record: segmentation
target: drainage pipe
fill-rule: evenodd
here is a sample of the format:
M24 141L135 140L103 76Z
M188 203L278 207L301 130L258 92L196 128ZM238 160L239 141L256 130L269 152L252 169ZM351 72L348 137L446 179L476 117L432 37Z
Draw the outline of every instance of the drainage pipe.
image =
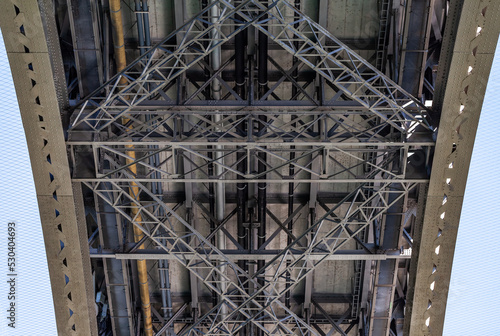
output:
M236 88L236 92L241 98L241 99L245 100L245 48L247 40L247 35L246 37L247 30L243 30L236 34L235 39L235 70ZM240 22L243 21L240 15L235 15L235 19Z
M124 41L123 27L120 0L109 0L111 22L113 27L115 57L117 72L122 71L126 66L126 59ZM137 260L137 264L139 283L141 302L144 320L144 336L153 336L151 309L147 271L147 267L146 260ZM139 187L135 182L131 182L131 186L128 192L139 202ZM131 216L138 223L142 223L142 217L137 206L131 207ZM139 242L144 236L143 232L135 225L133 226L134 236L134 241ZM125 153L132 158L125 161L127 165L135 161L135 151L132 150ZM137 174L137 166L134 164L129 167L133 175ZM126 80L122 77L119 84L126 85ZM129 120L123 118L122 123L127 124ZM134 145L126 145L127 148L133 149ZM145 244L141 244L138 249L143 249Z
M124 34L122 21L121 8L120 0L110 0L109 2L111 23L113 30L114 54L116 64L117 72L119 72L126 67L126 61L124 41ZM120 80L120 84L123 84L127 81L122 77Z

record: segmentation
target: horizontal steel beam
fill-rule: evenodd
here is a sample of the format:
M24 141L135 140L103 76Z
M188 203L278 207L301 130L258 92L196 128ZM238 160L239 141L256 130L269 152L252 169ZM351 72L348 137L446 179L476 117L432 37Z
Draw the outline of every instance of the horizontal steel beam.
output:
M428 141L388 142L379 141L377 142L330 142L308 141L306 140L298 142L261 141L257 142L239 141L205 141L201 140L191 141L180 141L173 143L167 140L162 141L158 139L149 141L133 141L134 146L194 146L212 146L216 145L225 146L243 146L251 148L257 146L277 146L281 148L286 148L293 147L298 148L308 146L320 146L326 149L346 148L346 151L358 151L367 148L371 151L376 150L372 147L378 148L395 147L407 148L416 147L434 147L436 142ZM69 146L93 146L97 147L108 146L123 146L131 144L124 141L74 141L70 140L65 143Z
M401 147L389 146L374 148L363 147L353 148L332 146L328 149L321 145L311 146L300 144L275 144L266 146L249 144L245 147L233 144L218 150L215 146L181 145L174 143L167 143L161 146L137 145L132 149L123 144L117 146L97 145L85 146L71 146L74 181L105 181L125 182L131 180L138 182L209 182L240 183L242 178L249 183L262 182L277 183L294 180L296 182L310 183L311 177L318 183L367 183L392 179L403 182L427 182L427 176L421 172L422 168L407 163L410 157L418 164L428 164L427 151L405 145ZM252 165L260 160L259 153L264 153L267 157L264 170L256 173ZM213 177L207 169L211 163L222 169L221 173ZM187 172L180 169L179 164L182 160L188 160L191 166ZM224 163L213 159L215 150L223 155ZM160 153L163 158L155 163L150 163L149 158ZM246 159L248 163L243 171L236 168L242 159ZM141 168L136 172L131 172L129 167L136 164ZM320 158L321 165L315 166L311 164L316 158ZM293 165L295 169L294 175L290 175L288 165ZM388 168L390 164L395 161L399 162L395 169ZM90 163L82 168L77 164L85 160ZM290 152L295 153L293 160L288 156ZM130 172L131 176L124 176L124 172ZM130 152L137 154L132 159ZM369 178L377 174L377 178Z
M180 114L193 115L204 114L211 115L222 114L227 115L268 114L314 115L326 112L336 114L355 114L353 115L367 114L369 109L355 102L347 101L338 102L334 105L316 106L303 105L300 101L293 101L296 105L288 105L284 104L280 105L275 105L271 104L262 106L257 105L249 106L240 106L231 101L225 102L228 104L217 106L213 106L208 104L192 105L167 105L164 101L154 100L145 100L140 104L134 105L130 113L135 114L157 114L161 115L170 114ZM119 114L123 110L132 108L122 103L118 103L108 112L111 116ZM80 119L86 116L93 110L86 108L81 111ZM389 115L389 112L381 112Z
M160 139L164 141L191 141L195 140L212 142L221 141L235 142L240 141L272 141L277 140L283 142L312 141L339 142L391 142L406 141L411 138L415 139L415 132L418 122L397 119L398 123L407 123L408 129L407 133L402 133L380 118L371 114L346 111L336 113L325 111L312 114L301 113L297 114L268 113L254 112L227 114L223 112L217 113L218 119L212 114L201 111L196 114L189 114L175 111L163 112L159 110L151 109L146 113L128 112L116 118L105 128L98 131L85 127L74 128L70 130L70 139L75 141L82 140L97 140L104 139L112 141L154 141ZM432 132L424 131L417 141L422 140L432 141ZM129 119L126 125L122 123L121 118ZM249 124L248 128L244 127L244 123Z
M227 183L242 183L243 180L246 183L282 183L287 181L297 183L378 183L394 182L403 183L414 183L418 184L423 183L428 183L429 179L366 179L320 179L316 180L306 179L265 179L250 178L241 180L233 179L222 180L212 179L193 179L179 178L181 179L169 178L160 179L134 178L75 178L71 181L78 182L86 182L90 183L103 182L160 182L169 183L173 182L186 183L212 183L220 181Z
M411 259L411 250L404 250L403 254L400 250L390 251L383 253L370 254L362 250L346 250L344 251L339 251L327 257L325 260L336 260L340 261L361 260L376 260L399 259ZM175 260L179 259L171 253L158 252L154 250L146 250L139 253L117 253L110 251L91 250L90 258L115 259L119 259L134 260L138 259L157 260L161 259L170 260ZM211 260L223 261L226 258L233 260L264 260L268 261L274 258L276 254L264 253L228 253L228 251L222 250L220 251L225 254L225 258L215 255L211 257ZM313 254L308 255L310 260L317 260L324 259L324 254ZM298 254L286 256L285 260L290 261L301 256ZM189 260L198 258L195 255L183 254L182 257Z
M317 294L312 294L312 298L319 303L347 304L351 304L353 299L352 294L328 293L319 293ZM172 296L172 302L177 303L189 303L191 299L190 293L184 292L175 292L171 294ZM199 302L204 303L212 303L212 296L207 293L201 293L199 296ZM296 304L300 304L304 303L304 295L291 295L291 298ZM156 293L151 295L151 303L161 303L161 296ZM284 301L284 298L281 299Z

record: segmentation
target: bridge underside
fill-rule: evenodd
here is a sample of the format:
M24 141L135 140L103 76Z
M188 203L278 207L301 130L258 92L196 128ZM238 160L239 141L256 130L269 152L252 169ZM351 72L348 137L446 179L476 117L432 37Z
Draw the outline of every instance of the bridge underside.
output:
M396 1L286 0L140 1L10 0L0 18L30 152L40 208L59 335L438 335L442 333L453 253L470 158L485 89L500 28L499 19L500 4L493 0L449 1L442 0L408 1L403 5Z

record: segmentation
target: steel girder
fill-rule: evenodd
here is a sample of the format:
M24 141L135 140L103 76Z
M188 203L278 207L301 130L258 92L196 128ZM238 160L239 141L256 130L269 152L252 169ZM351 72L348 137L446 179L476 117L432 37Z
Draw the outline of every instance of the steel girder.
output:
M196 182L205 183L221 181L225 183L239 183L243 179L248 182L258 182L263 180L269 183L287 181L308 183L312 177L317 179L316 183L355 183L383 181L390 179L412 182L427 182L426 178L415 178L413 168L405 163L409 153L416 153L421 148L407 143L396 146L369 146L365 144L345 143L341 145L316 143L270 143L266 144L252 143L221 143L225 148L215 150L212 145L174 142L153 146L149 143L134 143L133 149L122 143L117 144L95 143L85 146L71 144L74 169L73 176L74 181L124 181L131 180L145 182ZM78 157L93 158L94 166L93 176L88 176L86 171L80 174L77 162L83 161ZM255 172L254 167L257 162L261 162L259 157L260 153L268 154L268 160L263 162L267 169L261 172ZM209 163L221 168L220 175L210 175L208 168ZM184 171L178 164L184 160L190 161L190 170ZM236 167L238 163L246 159L247 164L244 171L239 171ZM208 155L216 151L222 154L223 162ZM388 166L394 161L402 164L396 172ZM150 162L149 158L160 153L159 162ZM134 173L129 169L133 165L139 167L139 173ZM288 174L289 165L293 165L295 169L293 175ZM320 159L320 165L311 164L316 158ZM130 157L130 152L135 152L135 159ZM288 158L291 152L295 154L293 159ZM367 176L381 174L376 178ZM128 174L122 175L123 170Z
M375 115L367 115L367 110L356 110L356 107L345 107L336 111L332 106L328 110L322 109L303 110L283 107L279 110L274 111L266 110L264 106L257 110L220 108L210 111L207 107L203 110L187 109L182 110L178 108L151 106L127 115L128 122L124 125L119 119L115 119L109 126L97 134L93 130L76 128L71 131L70 138L75 141L95 138L95 134L101 139L108 141L208 141L212 142L223 141L249 141L304 142L313 141L342 142L346 141L369 142L406 141L419 124L411 121L412 126L407 133L400 133ZM221 120L214 120L214 114L222 114ZM249 125L247 129L243 128L244 123Z
M449 66L440 68L438 75L442 82L434 100L443 108L437 139L436 153L430 182L426 196L425 209L418 223L419 227L413 248L416 257L411 259L409 287L407 298L409 303L406 313L404 334L429 336L442 335L456 240L459 227L461 211L471 157L486 88L500 32L500 2L492 0L473 0L461 2L451 3L449 19L453 24L447 24L443 49L450 57L444 59Z
M402 254L400 250L386 251L386 253L369 253L364 250L341 250L327 258L327 260L354 260L358 261L365 260L379 260L402 259L411 259L411 251L407 249ZM161 259L164 260L176 260L177 258L173 255L155 250L149 250L131 253L117 253L112 250L99 249L92 249L90 252L90 258L107 259L132 260L140 259L155 260ZM261 251L257 253L248 254L246 250L237 251L241 253L234 253L236 250L220 250L228 259L235 260L271 260L280 250L271 250ZM318 253L310 255L310 259L319 259L323 258L323 253ZM217 256L211 256L215 260L219 260L223 261L223 259ZM187 254L186 258L196 258ZM199 253L204 253L205 251L198 250ZM290 256L288 259L292 260Z

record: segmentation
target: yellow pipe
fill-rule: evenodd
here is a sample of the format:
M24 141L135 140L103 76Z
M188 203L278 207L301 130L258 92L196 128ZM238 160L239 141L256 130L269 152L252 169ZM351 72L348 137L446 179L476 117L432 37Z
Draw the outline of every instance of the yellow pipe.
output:
M110 12L111 22L113 29L113 39L115 54L115 60L118 73L123 70L126 66L126 58L124 42L124 33L122 20L121 9L121 5L120 0L109 0ZM124 84L126 80L122 77L119 84Z
M109 0L111 21L113 28L113 37L117 72L122 71L126 66L126 60L123 29L120 0ZM153 336L151 309L146 259L137 260L137 264L139 283L141 302L144 319L144 336ZM128 193L139 202L139 187L135 182L131 182L131 186ZM131 216L136 223L142 223L142 217L137 207L133 206L131 210ZM139 242L144 236L143 232L134 224L133 229L135 242ZM127 165L134 162L136 157L135 151L126 151L126 154L132 158L126 160ZM129 167L133 175L137 175L137 166L134 164ZM126 79L122 77L119 83L122 86L126 84ZM122 123L124 124L128 123L128 119L123 118ZM137 249L143 249L145 244L141 244ZM127 145L126 148L133 148L133 145Z

